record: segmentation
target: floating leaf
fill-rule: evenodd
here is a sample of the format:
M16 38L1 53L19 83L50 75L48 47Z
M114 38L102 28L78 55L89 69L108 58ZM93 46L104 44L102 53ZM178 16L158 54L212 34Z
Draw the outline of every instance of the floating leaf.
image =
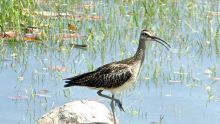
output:
M73 17L73 15L68 13L60 13L49 11L34 11L35 14L40 16L47 17Z
M48 93L49 92L48 89L42 89L38 92L41 93Z
M70 46L75 48L86 49L88 46L89 45L83 44L82 45L76 44L70 44Z
M89 15L89 20L93 20L98 21L104 19L100 16L96 15L91 15L90 17Z
M208 11L207 14L208 17L219 16L220 16L220 12Z
M28 96L25 96L18 95L14 96L8 96L9 99L16 100L23 100L28 99Z
M49 11L34 11L32 15L32 16L36 16L35 15L44 17L49 18L53 18L51 17L55 18L62 17L69 19L75 18L74 19L79 21L84 20L91 20L98 21L103 19L103 17L101 16L95 15L79 14L73 15L67 12L65 13L60 13ZM28 11L27 13L28 9L24 9L23 12L24 10L23 14L25 15L29 15Z
M49 67L49 69L55 71L65 72L69 69L67 67L61 66L56 66L52 67Z
M216 81L220 81L220 77L212 77L211 79Z
M28 33L30 34L25 34L23 38L24 41L36 41L37 39L37 34L32 34Z
M4 38L9 39L17 37L16 36L16 32L14 31L8 31L6 32L0 33L0 38Z
M37 33L28 33L24 35L23 40L26 41L36 41L42 38L40 37L44 35L44 33L43 32L39 32Z
M174 72L174 74L183 75L187 75L187 73L179 72Z
M179 80L170 80L167 82L174 83L181 83L181 81Z
M74 15L74 17L72 17L79 21L84 20L88 20L99 21L103 19L103 17L102 16L94 15L90 15L81 14L77 15Z

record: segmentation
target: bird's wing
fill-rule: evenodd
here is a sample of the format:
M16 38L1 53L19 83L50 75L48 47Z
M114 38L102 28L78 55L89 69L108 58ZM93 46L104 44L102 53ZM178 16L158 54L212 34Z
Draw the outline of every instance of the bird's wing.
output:
M82 74L71 78L67 78L66 84L65 87L77 85L80 86L85 86L99 88L111 88L118 87L120 86L131 78L132 74L132 72L129 66L125 64L121 64L111 63L113 64L108 64L98 68L95 71Z

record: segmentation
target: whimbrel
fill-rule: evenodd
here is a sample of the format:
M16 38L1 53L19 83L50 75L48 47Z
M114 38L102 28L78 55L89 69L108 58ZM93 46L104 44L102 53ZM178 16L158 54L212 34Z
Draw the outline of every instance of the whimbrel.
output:
M135 83L137 79L142 65L145 57L146 42L155 41L161 44L167 48L167 49L171 48L169 44L163 40L157 37L152 35L148 30L142 30L140 35L138 48L135 54L131 57L124 60L119 61L110 63L102 66L93 71L89 72L65 79L67 84L63 87L78 86L84 86L92 88L99 89L98 90L97 94L102 97L104 97L112 100L111 105L112 110L114 115L114 102L117 104L120 110L124 111L122 104L118 99L114 98L114 94L118 91L121 91L131 86ZM112 96L110 96L102 94L103 89L104 90L108 90L112 92Z

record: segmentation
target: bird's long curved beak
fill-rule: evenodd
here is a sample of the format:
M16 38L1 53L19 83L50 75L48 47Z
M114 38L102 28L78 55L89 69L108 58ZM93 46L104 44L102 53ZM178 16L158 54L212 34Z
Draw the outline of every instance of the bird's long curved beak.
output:
M170 47L171 48L169 44L165 41L160 38L159 38L155 36L151 36L152 39L157 42L161 44L165 47L166 47L166 48L168 51Z

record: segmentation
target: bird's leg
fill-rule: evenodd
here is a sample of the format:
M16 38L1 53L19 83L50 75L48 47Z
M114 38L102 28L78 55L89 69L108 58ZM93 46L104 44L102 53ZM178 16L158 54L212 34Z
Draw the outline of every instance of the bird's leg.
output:
M103 90L99 90L97 93L99 96L107 98L112 100L115 101L121 111L124 111L124 109L121 102L117 99L116 99L113 97L108 96L101 93Z
M113 99L114 99L114 95L112 95L112 99L113 97L112 101L111 102L111 107L114 121L114 124L116 124L115 111L115 107L114 100Z

